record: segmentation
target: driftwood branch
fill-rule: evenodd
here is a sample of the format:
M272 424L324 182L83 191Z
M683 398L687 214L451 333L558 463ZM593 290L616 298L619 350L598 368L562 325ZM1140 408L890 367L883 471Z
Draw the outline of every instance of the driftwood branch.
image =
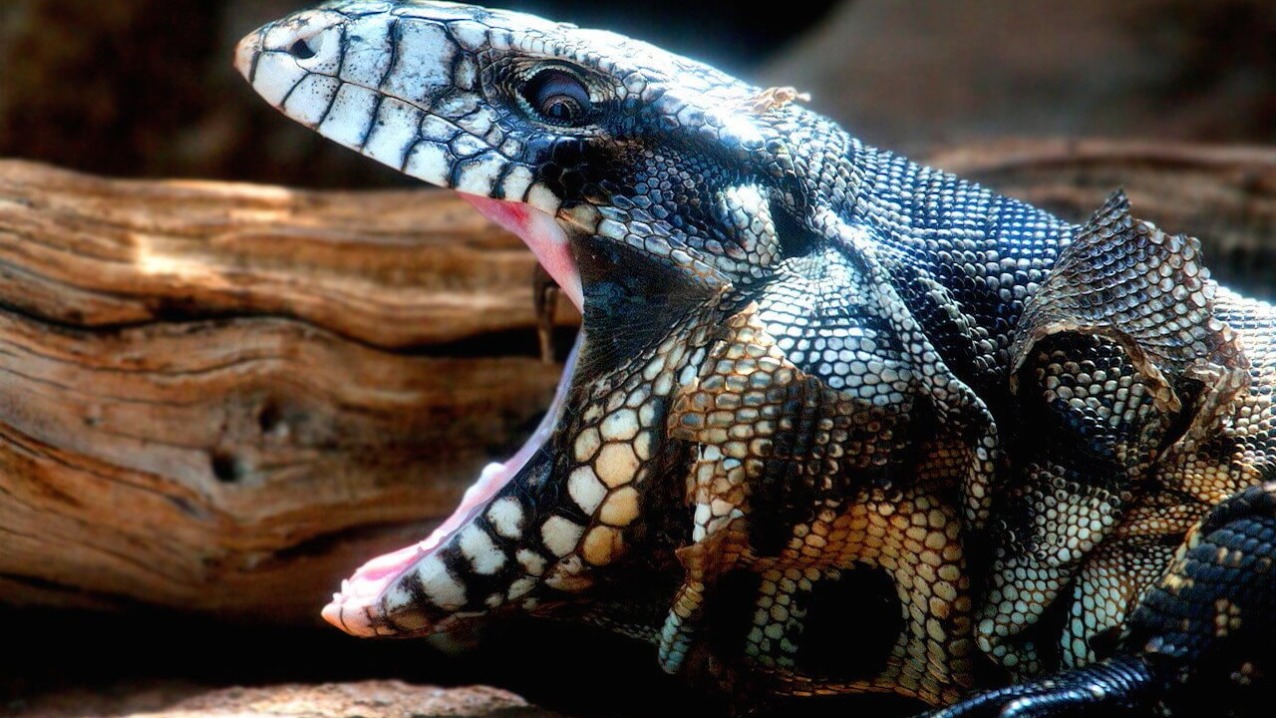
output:
M532 255L450 195L428 191L313 193L269 187L188 182L141 183L101 180L26 163L0 162L0 602L114 608L145 604L284 623L313 623L325 597L362 559L420 538L451 509L484 463L510 455L552 395L560 367L539 360L531 298ZM1250 273L1272 272L1276 221L1276 152L1034 141L937 152L930 161L1074 216L1083 216L1119 185L1131 194L1137 212L1172 230L1198 234L1212 247L1242 253ZM564 327L575 320L570 307L559 307Z

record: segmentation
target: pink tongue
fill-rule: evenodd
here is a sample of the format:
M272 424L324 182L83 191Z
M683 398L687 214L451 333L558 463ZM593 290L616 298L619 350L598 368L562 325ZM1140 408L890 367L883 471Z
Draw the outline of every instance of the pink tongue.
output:
M583 294L581 280L571 253L567 236L553 217L524 203L496 200L484 196L458 192L460 196L486 217L521 238L529 247L542 265L580 311L583 306Z

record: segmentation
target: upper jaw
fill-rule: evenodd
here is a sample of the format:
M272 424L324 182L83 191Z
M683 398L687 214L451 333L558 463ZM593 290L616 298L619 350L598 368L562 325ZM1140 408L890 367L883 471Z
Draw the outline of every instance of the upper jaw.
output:
M489 34L498 30L469 18L490 22L508 15L448 4L426 3L398 6L385 3L350 2L299 12L263 27L242 39L235 51L235 66L265 100L289 117L336 142L426 182L472 194L525 203L553 217L562 201L534 177L533 169L521 161L522 143L507 133L480 86L479 55L491 45ZM519 16L520 26L535 18Z
M429 3L421 6L441 18L393 15L385 3L339 3L348 10L383 10L372 14L351 14L325 9L305 11L266 26L243 38L235 50L235 66L262 96L283 113L339 143L429 183L455 189L484 215L522 238L579 311L583 306L583 292L567 234L558 219L570 226L572 213L560 214L563 201L534 178L532 171L515 156L518 144L504 134L474 88L474 49L487 41L482 32L460 30L454 22L459 6ZM409 62L418 64L417 84L410 87L389 70ZM429 68L454 68L446 73ZM413 40L410 53L405 43Z

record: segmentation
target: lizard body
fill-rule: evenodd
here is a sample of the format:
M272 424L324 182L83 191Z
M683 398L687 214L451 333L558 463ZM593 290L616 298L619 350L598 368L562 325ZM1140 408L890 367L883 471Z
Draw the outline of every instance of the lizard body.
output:
M1202 265L1198 243L1133 218L1120 194L1080 225L860 142L806 107L794 88L758 89L703 65L621 36L513 13L445 3L347 0L289 16L244 38L236 62L257 91L286 114L344 145L428 182L460 190L483 212L520 235L583 315L583 327L546 420L515 458L486 468L455 514L424 542L370 561L345 583L324 616L355 635L428 635L514 611L578 617L654 642L663 668L762 694L814 695L877 691L913 696L955 715L1054 715L1089 704L1190 715L1210 686L1258 686L1270 657L1276 526L1273 477L1276 308L1217 288Z

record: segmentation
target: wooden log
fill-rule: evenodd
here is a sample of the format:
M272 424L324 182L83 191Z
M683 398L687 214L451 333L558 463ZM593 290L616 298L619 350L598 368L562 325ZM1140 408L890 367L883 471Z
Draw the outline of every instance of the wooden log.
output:
M531 294L534 260L518 240L489 224L448 192L306 193L266 187L188 182L112 182L25 163L1 162L0 167L0 601L103 607L142 603L291 623L314 621L317 607L345 573L370 556L423 537L433 521L449 513L483 464L512 453L552 395L560 369L538 359ZM559 307L566 324L575 310Z
M342 578L369 556L419 539L447 514L484 463L511 454L549 400L560 369L538 359L531 297L532 255L449 194L430 191L302 192L272 187L207 183L108 181L21 162L0 162L0 602L105 608L157 605L228 617L291 624L317 624L316 610ZM1174 231L1199 232L1210 250L1212 236L1230 237L1260 259L1272 246L1276 197L1276 156L1269 150L1042 142L987 144L935 153L928 160L1079 218L1119 185L1131 194L1137 212ZM565 303L557 312L564 327L579 319ZM1190 225L1193 216L1207 223L1208 233Z

